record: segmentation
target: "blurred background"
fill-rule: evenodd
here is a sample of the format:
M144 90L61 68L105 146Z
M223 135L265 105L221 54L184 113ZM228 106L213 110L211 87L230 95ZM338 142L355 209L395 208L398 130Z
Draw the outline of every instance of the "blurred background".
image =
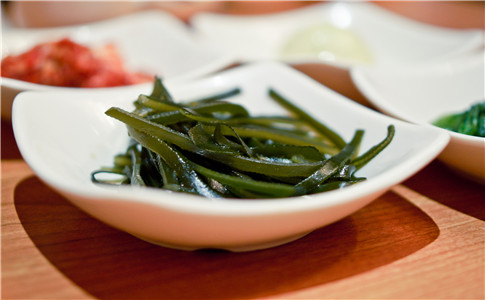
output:
M161 9L171 13L187 22L192 15L199 12L213 12L244 15L253 14L261 14L284 11L323 2L325 1L65 1L2 1L3 15L8 23L17 27L47 27L78 24L102 20L146 9ZM483 1L371 1L389 10L418 21L439 26L458 28L485 28L484 18L485 8ZM454 15L468 15L470 18L449 18Z

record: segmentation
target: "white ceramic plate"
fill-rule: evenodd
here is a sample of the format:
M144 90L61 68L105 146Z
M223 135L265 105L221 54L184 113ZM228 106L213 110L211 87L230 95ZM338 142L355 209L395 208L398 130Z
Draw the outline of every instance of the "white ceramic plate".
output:
M425 63L459 55L473 49L484 46L484 34L482 30L455 30L436 27L408 19L388 11L374 4L363 2L349 2L345 1L318 4L295 10L281 13L268 14L260 16L237 16L212 13L202 13L194 16L191 22L201 39L208 43L218 45L221 49L230 53L242 61L249 61L271 59L281 60L292 63L311 62L323 62L344 67L360 64L362 62L334 59L325 54L325 61L311 57L307 58L291 59L281 55L281 50L290 37L306 28L322 23L329 24L337 28L347 30L362 40L372 57L371 65L399 65L413 63ZM340 41L331 40L336 43Z
M382 140L386 135L388 124L395 124L396 132L393 142L371 162L359 171L358 175L366 176L369 180L338 191L290 198L254 200L214 199L147 188L143 189L126 186L110 188L93 184L89 178L92 171L111 164L114 155L126 150L128 140L126 127L121 123L103 114L111 105L133 110L132 101L141 93L149 93L136 87L126 92L113 91L73 93L53 93L25 92L16 97L13 110L13 125L16 141L25 160L39 177L85 211L108 224L153 243L181 249L218 248L239 251L267 248L288 242L351 214L419 170L436 157L449 141L449 135L435 128L418 126L394 119L366 108L336 93L290 67L275 63L259 63L231 69L217 75L182 84L167 84L175 99L186 100L207 96L237 87L243 92L232 100L244 105L254 114L270 114L285 113L268 96L268 88L272 87L330 126L336 129L348 141L358 127L366 130L361 151L365 151Z
M184 80L207 74L220 69L230 64L234 60L227 55L209 46L202 46L197 44L191 32L184 23L172 16L161 11L145 11L134 14L99 22L76 26L41 29L17 29L4 27L2 33L2 55L19 54L42 42L55 41L64 37L69 37L75 41L88 46L103 46L109 43L114 44L120 55L126 68L131 71L140 71L160 76L168 80ZM8 78L2 78L1 82L2 92L2 116L8 119L10 115L11 105L13 98L18 92L28 90L56 90L65 88L35 84Z
M410 122L432 126L431 123L445 114L464 111L473 104L485 100L485 68L484 64L485 52L480 51L464 58L459 58L443 63L430 66L393 68L353 68L351 72L352 78L356 85L366 97L370 101L381 111L388 114ZM452 137L448 146L439 158L454 169L475 179L480 182L485 184L485 139L444 130Z

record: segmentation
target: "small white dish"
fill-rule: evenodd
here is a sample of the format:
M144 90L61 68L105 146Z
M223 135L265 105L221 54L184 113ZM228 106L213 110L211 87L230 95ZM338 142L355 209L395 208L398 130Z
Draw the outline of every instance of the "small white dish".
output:
M74 41L92 47L99 47L108 44L114 44L125 66L129 71L146 73L160 76L168 80L185 80L205 75L223 68L231 64L234 60L226 54L214 48L197 44L191 31L183 22L171 15L158 10L156 11L145 11L103 21L76 26L36 29L21 29L5 26L2 30L2 58L11 54L19 54L42 42L55 41L68 36ZM10 119L11 104L15 95L21 91L32 90L79 90L79 88L67 88L43 85L2 77L1 81L2 97L2 118ZM106 88L109 89L117 89L118 87Z
M291 11L254 16L239 16L211 13L200 13L191 18L191 23L202 41L216 45L244 62L269 59L280 60L290 63L326 63L346 68L356 65L403 65L413 63L425 63L459 55L484 46L484 32L480 30L458 30L436 27L408 19L369 2L358 2L339 1L312 5ZM347 60L332 57L331 51L322 52L320 59L313 56L296 58L282 55L282 49L291 37L308 28L320 24L325 24L351 33L361 40L370 53L371 61ZM349 48L347 42L354 43L346 37L333 39L332 43L342 43L343 51ZM319 42L326 38L332 39L331 34L321 36Z
M428 126L440 117L452 113L457 113L469 109L472 104L484 101L485 97L485 53L483 50L463 58L457 58L437 65L394 68L368 68L356 67L351 70L351 75L354 82L367 99L381 111L392 116L411 122ZM451 139L449 144L439 158L453 169L485 185L485 138L470 136L441 129L450 135Z
M396 129L395 137L391 144L373 160L358 172L357 176L366 176L368 180L338 191L289 198L253 200L237 199L212 199L158 189L123 186L114 188L92 184L90 176L91 172L112 164L114 155L126 150L128 139L126 127L120 122L103 114L109 107L116 106L129 110L133 109L133 101L141 93L149 93L152 89L135 87L123 92L118 91L50 92L24 92L17 96L13 108L13 126L16 140L23 157L37 175L45 182L61 193L74 204L101 221L152 243L182 249L217 248L235 251L245 251L266 248L286 243L351 214L380 196L390 188L414 174L436 157L448 143L449 135L435 128L419 126L391 118L366 108L329 89L301 73L283 64L266 62L251 64L231 69L206 78L184 83L166 84L174 97L179 100L196 99L238 87L243 91L231 100L243 104L253 115L286 113L268 95L268 88L272 87L302 108L335 129L348 141L358 127L366 130L360 152L365 151L385 138L388 124L394 124Z

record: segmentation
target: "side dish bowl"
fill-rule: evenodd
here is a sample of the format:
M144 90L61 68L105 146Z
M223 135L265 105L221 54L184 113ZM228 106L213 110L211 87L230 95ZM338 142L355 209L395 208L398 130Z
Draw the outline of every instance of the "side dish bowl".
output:
M105 223L152 243L180 249L218 248L234 251L244 251L266 248L286 243L351 214L369 203L394 186L417 172L437 156L448 143L449 135L435 128L419 126L391 118L366 108L325 87L303 74L285 65L274 62L265 62L236 67L208 77L183 83L166 83L176 101L190 100L211 95L239 86L242 92L231 100L242 104L254 115L285 113L268 95L269 87L281 92L297 105L337 131L347 142L358 128L365 129L361 153L381 141L386 135L388 125L394 124L396 131L394 139L388 147L358 172L357 176L366 176L368 180L340 190L297 197L270 199L213 199L156 189L127 186L111 187L97 185L91 182L90 172L112 164L114 155L125 150L129 139L125 125L103 114L109 107L116 106L129 110L133 109L133 101L140 93L147 94L151 89L136 87L123 91L45 92L24 92L17 96L13 109L13 128L21 154L39 178L62 194L75 205Z
M201 13L194 16L191 22L201 41L216 45L235 56L239 61L250 61L270 59L281 60L291 63L327 63L346 68L356 65L406 65L412 63L426 63L460 55L474 49L483 47L484 39L483 29L458 30L438 27L408 19L371 3L348 1L338 1L312 5L291 11L255 16L239 16L211 13ZM318 59L316 55L296 57L285 55L282 50L291 38L314 26L324 24L327 31L316 30L307 36L316 48L326 43L331 44L327 50L321 52ZM367 49L370 55L370 60L344 60L332 55L339 51L334 50L335 44L341 44L341 54L351 48L363 44L363 48ZM350 36L354 34L361 43L356 43ZM307 43L305 38L297 38L300 44Z
M208 74L223 68L232 63L233 59L226 54L214 48L197 44L192 33L185 24L170 14L159 11L145 11L103 21L76 26L34 29L2 28L2 58L8 55L18 55L40 43L56 41L68 37L75 42L91 47L101 47L107 44L113 44L120 55L124 66L132 72L142 72L155 75L171 80L185 80ZM2 107L1 114L3 119L10 119L11 113L11 105L15 95L22 91L34 90L79 90L79 88L69 88L43 85L2 77L1 82ZM120 87L112 87L107 89L116 89Z
M351 73L353 81L371 103L384 113L413 123L420 124L430 127L434 121L447 114L456 113L467 110L474 104L485 100L485 52L479 51L464 58L456 58L440 64L402 68L352 68ZM451 140L449 144L439 157L439 159L456 171L485 185L485 138L467 135L446 130L440 129L450 135Z

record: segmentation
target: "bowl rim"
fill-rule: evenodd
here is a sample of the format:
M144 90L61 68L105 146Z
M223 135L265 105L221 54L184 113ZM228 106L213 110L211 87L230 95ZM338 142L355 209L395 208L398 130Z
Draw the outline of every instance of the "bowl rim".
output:
M411 76L419 74L433 74L441 70L447 70L451 68L456 68L461 71L480 66L484 67L485 48L463 57L457 57L444 62L420 65L415 65L398 68L383 66L373 68L356 66L350 69L350 75L353 82L356 86L377 109L387 115L407 122L424 126L436 128L445 132L453 140L457 139L478 145L484 143L484 137L472 136L444 129L432 124L431 122L417 120L414 116L409 114L400 112L399 109L386 99L372 82L371 77L374 76L384 77L387 75L404 74L407 76ZM485 102L485 93L483 96Z

